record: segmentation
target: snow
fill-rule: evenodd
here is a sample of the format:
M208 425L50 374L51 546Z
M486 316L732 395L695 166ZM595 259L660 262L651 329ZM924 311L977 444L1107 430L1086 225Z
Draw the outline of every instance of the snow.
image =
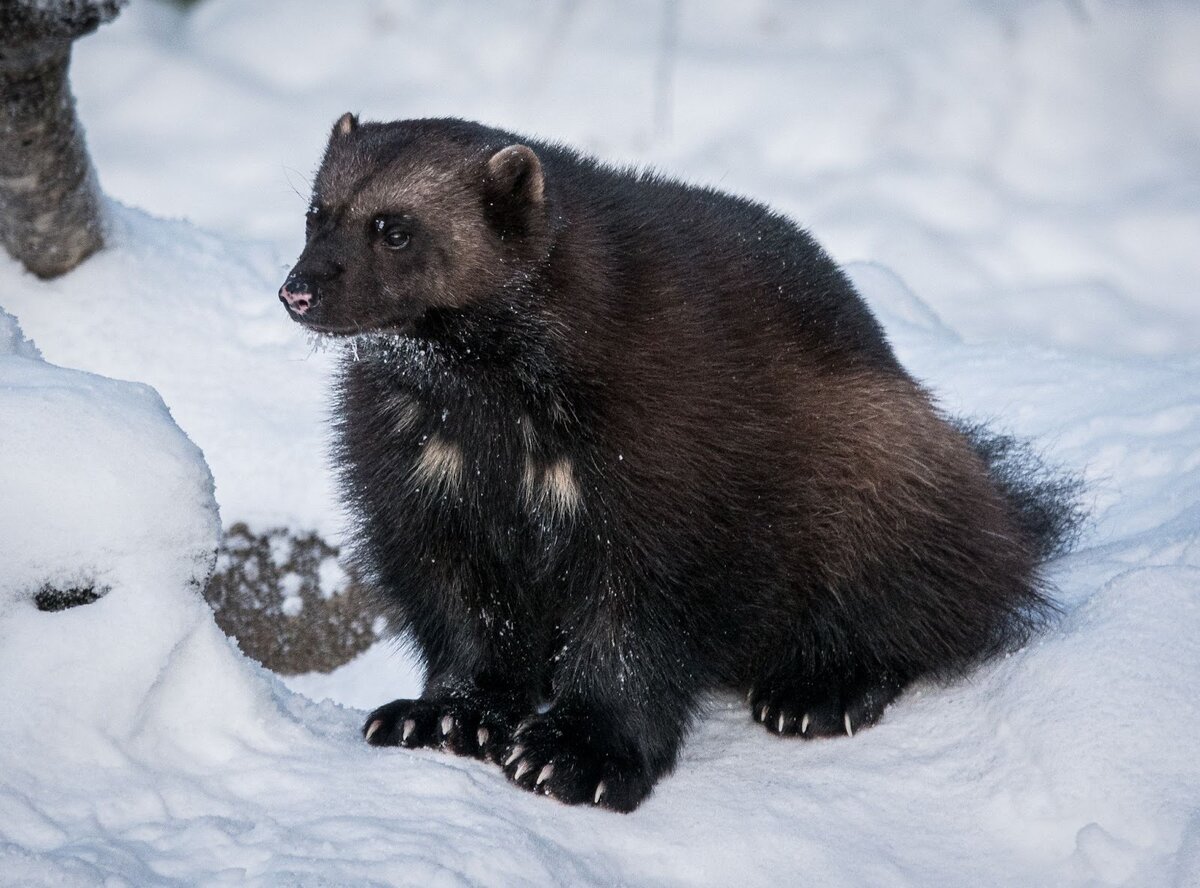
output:
M205 0L190 13L144 1L76 47L72 79L107 203L109 248L63 279L41 283L1 256L0 321L0 866L0 884L766 885L799 878L829 885L1200 885L1200 452L1200 214L1200 10L1182 3L920 3L806 4L802 13L782 2L488 4L387 0L332 5L309 0ZM217 629L196 588L210 565L221 519L339 534L343 525L324 456L330 353L312 350L273 297L301 240L307 181L333 119L349 108L375 118L454 113L568 140L619 161L653 162L681 176L760 197L803 221L849 270L908 365L954 411L1036 438L1053 460L1086 472L1091 520L1079 549L1051 567L1063 616L1033 644L952 686L917 686L854 740L802 743L774 738L752 723L741 701L718 697L686 746L679 767L632 816L569 808L511 789L495 767L429 752L367 749L357 737L364 709L420 688L420 668L405 650L381 643L331 674L279 679L244 658ZM98 602L50 614L31 601L45 585L105 588ZM346 581L332 560L320 568L325 595ZM674 8L679 33L663 33Z
M319 590L323 598L331 598L344 590L349 578L345 571L334 557L328 557L321 562L318 569L318 578Z
M225 515L259 526L314 526L328 532L337 528L333 487L323 459L327 404L328 355L316 354L295 330L279 323L279 306L273 296L281 281L280 259L264 247L198 230L187 223L159 220L114 203L108 207L107 249L67 276L32 289L14 262L0 266L0 304L18 313L25 328L48 354L62 356L108 377L150 381L164 397L180 425L204 451L217 483L217 497Z
M0 517L0 610L26 604L44 585L60 589L89 586L99 589L148 582L145 572L151 567L185 585L204 581L213 562L219 529L210 473L199 450L177 429L159 395L146 385L117 381L45 363L8 313L0 312L0 450L0 489L5 492Z

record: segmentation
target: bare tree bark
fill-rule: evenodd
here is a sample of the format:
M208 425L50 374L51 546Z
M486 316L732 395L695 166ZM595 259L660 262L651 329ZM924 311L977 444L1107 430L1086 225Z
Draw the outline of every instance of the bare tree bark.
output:
M103 246L99 193L67 78L72 42L113 18L126 0L0 0L0 244L38 277L49 278L64 274Z

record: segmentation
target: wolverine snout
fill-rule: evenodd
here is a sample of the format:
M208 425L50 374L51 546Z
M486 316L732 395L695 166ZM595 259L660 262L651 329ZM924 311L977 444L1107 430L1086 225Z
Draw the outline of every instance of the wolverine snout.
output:
M314 270L307 268L303 270L299 267L292 270L279 291L279 299L288 309L298 315L303 315L320 302L319 285L329 281L338 276L343 270L341 266L331 263Z
M279 300L290 310L299 315L304 315L317 300L315 294L310 291L306 283L290 277L279 290Z

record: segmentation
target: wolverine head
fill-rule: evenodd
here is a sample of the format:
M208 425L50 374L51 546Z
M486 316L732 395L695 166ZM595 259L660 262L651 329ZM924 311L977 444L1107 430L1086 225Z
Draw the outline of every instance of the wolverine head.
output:
M549 248L547 201L542 162L532 149L495 130L457 120L421 120L363 124L349 112L335 123L316 181L307 217L305 247L278 294L292 319L319 333L347 335L375 331L407 333L430 311L466 308L518 280L530 262L545 256Z

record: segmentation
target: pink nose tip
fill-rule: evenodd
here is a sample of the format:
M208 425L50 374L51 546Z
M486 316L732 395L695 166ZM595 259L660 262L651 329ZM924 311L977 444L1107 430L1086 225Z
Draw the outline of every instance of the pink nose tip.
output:
M304 292L295 292L288 289L286 285L279 290L279 298L283 302L298 314L302 315L310 308L312 300L311 294Z

